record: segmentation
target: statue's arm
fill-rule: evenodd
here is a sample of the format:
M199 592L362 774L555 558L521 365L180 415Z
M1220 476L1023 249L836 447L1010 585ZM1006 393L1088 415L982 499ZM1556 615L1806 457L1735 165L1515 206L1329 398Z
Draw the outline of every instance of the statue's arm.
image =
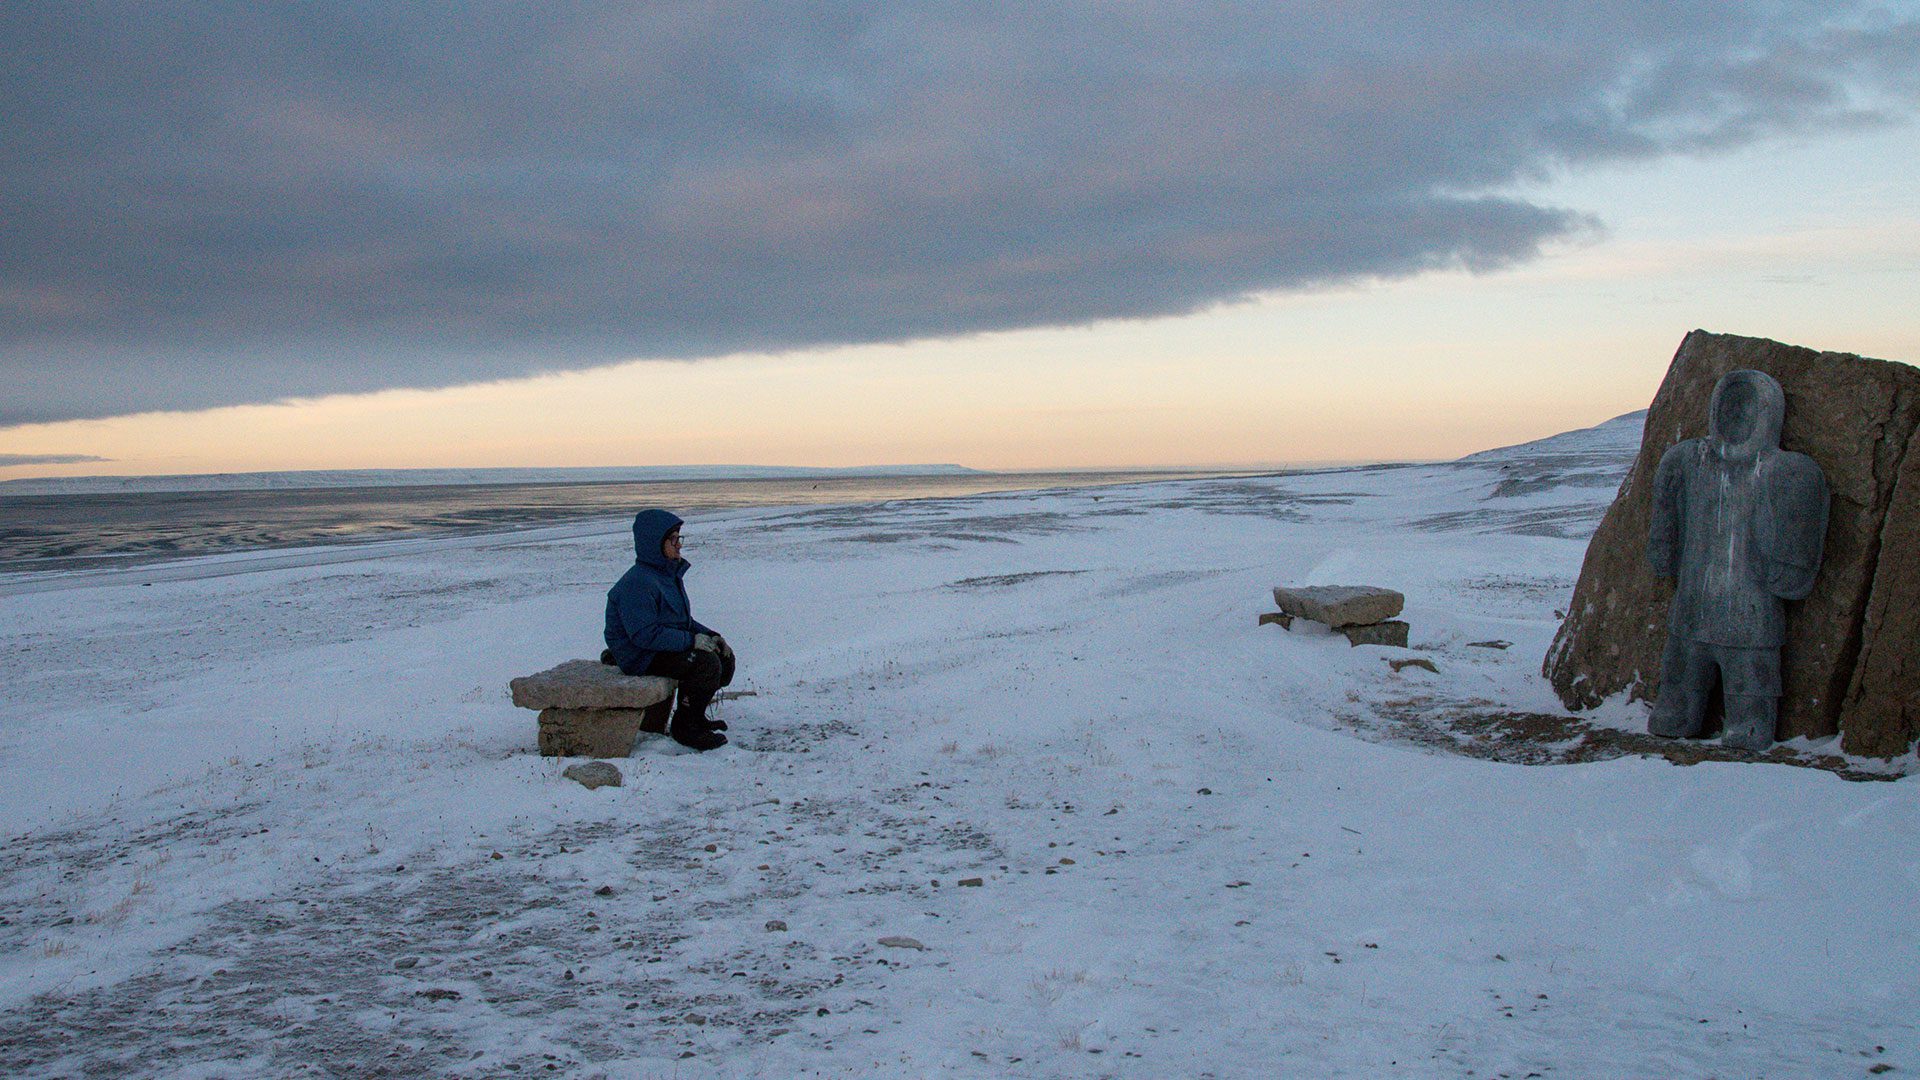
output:
M1682 443L1666 450L1657 468L1654 479L1647 552L1647 557L1655 574L1666 578L1677 575L1682 526L1681 485Z
M1761 484L1755 528L1767 591L1784 600L1801 600L1811 593L1822 560L1830 506L1830 491L1820 468L1808 455L1785 452L1769 464Z

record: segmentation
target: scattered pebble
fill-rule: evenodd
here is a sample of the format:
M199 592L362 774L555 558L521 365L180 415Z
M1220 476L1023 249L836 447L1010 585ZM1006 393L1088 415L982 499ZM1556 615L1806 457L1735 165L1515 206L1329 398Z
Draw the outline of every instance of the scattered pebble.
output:
M984 883L982 878L978 877L960 879L957 883L959 887L981 887Z
M925 950L925 945L913 937L893 935L878 939L878 944L885 947L918 950Z
M788 925L785 921L776 919L766 921L764 928L767 932L785 932L789 929Z
M604 885L594 890L594 894L598 896L610 896L614 894L614 889L609 885Z
M407 956L396 959L393 963L393 968L402 970L414 968L418 965L419 961L418 957Z

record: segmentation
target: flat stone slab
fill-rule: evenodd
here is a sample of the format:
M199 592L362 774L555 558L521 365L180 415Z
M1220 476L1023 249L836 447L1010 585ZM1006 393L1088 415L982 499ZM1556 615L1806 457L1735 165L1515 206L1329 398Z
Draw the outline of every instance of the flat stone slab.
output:
M530 709L643 709L671 698L676 688L676 681L658 676L625 676L616 667L593 660L571 660L539 674L512 679L510 685L513 704Z
M1376 624L1395 618L1404 608L1404 595L1398 591L1374 586L1330 586L1276 587L1272 590L1275 601L1284 614L1316 621L1335 628L1366 624Z

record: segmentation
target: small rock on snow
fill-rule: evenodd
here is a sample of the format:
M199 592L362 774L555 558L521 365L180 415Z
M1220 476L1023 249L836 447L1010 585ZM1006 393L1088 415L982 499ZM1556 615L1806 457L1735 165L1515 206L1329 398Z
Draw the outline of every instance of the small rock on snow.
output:
M562 775L579 783L590 790L605 786L623 786L623 777L618 768L604 761L595 761L569 766Z

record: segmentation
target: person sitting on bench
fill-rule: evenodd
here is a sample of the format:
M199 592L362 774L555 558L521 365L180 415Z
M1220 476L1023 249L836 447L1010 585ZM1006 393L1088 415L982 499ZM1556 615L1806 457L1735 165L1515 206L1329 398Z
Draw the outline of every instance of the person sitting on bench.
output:
M706 711L717 692L732 681L736 657L722 636L693 618L683 579L690 565L681 555L681 518L661 508L639 511L633 523L636 562L607 593L604 662L617 665L623 674L664 676L678 681L677 703L667 732L675 741L699 751L710 750L726 744L725 723L707 718Z

